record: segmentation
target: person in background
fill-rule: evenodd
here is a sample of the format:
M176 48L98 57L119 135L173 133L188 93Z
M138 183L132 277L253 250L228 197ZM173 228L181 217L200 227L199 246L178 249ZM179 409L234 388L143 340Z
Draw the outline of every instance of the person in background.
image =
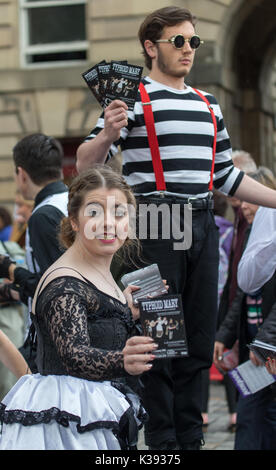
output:
M257 170L257 166L251 154L245 150L239 149L238 150L234 150L232 153L232 159L235 166L236 167L243 170L246 174L254 172Z
M252 229L249 237L248 242L238 266L238 283L240 288L247 292L253 293L259 290L261 286L270 280L274 275L276 264L276 210L260 207L257 212L252 225ZM266 326L266 333L264 336L261 329L257 335L257 339L271 344L276 345L276 308L274 303L270 314L265 322ZM265 365L269 373L276 375L276 362L274 358L268 358ZM270 175L270 172L264 167L262 173Z
M14 211L14 218L12 232L9 240L17 242L22 248L25 248L25 243L26 233L28 221L32 213L34 201L30 200L25 200L21 194L19 190L17 190L16 193Z
M222 322L236 294L237 284L237 268L242 252L244 244L244 240L248 227L248 223L241 208L241 200L233 196L228 198L234 213L234 230L230 255L229 260L229 267L227 280L220 298L218 317L218 326ZM255 161L249 153L243 150L237 150L232 153L233 165L246 173L256 172L257 168Z
M62 219L67 213L68 193L68 188L63 182L62 166L63 150L60 142L52 137L39 133L26 136L17 143L13 150L13 157L15 168L15 177L17 186L24 199L35 201L28 223L26 234L26 263L28 269L16 265L10 257L0 255L0 277L9 279L11 282L7 291L8 300L19 300L27 305L30 313L32 299L38 283L43 273L64 251L61 247L58 238L59 227ZM20 351L29 362L32 371L36 371L35 358L35 351L30 357L30 348L32 344L31 336L33 331L29 315L27 329L29 333Z
M268 359L265 365L268 372L273 375L276 375L276 359L272 358L268 358Z
M217 328L218 330L232 304L237 292L237 268L248 232L249 225L241 207L242 201L236 197L227 197L234 213L233 232L232 241L229 256L228 267L228 271L222 291L219 286L219 296L218 311ZM230 422L228 428L230 432L235 432L236 428L236 407L237 395L235 387L227 375L225 375L223 381L225 385L229 412L230 412ZM232 152L232 158L234 166L245 172L246 174L256 172L257 168L256 164L250 153L241 149L239 149Z
M271 320L276 320L274 313L276 305L276 276L274 267L274 272L265 283L261 285L253 292L247 293L239 288L228 312L217 333L214 351L214 362L218 368L225 347L231 349L238 338L239 344L239 363L243 363L250 359L254 365L260 365L259 359L247 346L255 338L269 343L271 334ZM274 386L270 386L244 398L239 394L237 406L237 420L235 442L235 450L275 450L276 440L276 390ZM244 215L249 225L248 233L245 239L245 245L251 237L250 231L260 209L258 205L245 202L242 202L241 206ZM251 177L273 189L276 189L276 183L273 173L268 168L261 167L254 173L249 173ZM264 232L264 225L258 227L259 232Z
M0 207L0 241L4 242L9 240L12 230L12 218L10 212L4 207Z
M24 309L25 306L21 303L16 301L1 301L1 292L0 294L0 329L3 335L8 338L15 348L19 349L24 344L24 336L26 332L26 317ZM5 396L16 382L17 378L10 368L6 367L4 361L1 361L0 366L0 401Z
M63 150L60 142L52 137L42 134L31 134L20 140L13 149L13 156L15 168L15 177L17 186L24 199L35 201L31 216L28 221L28 227L26 235L26 255L28 270L17 266L8 258L0 257L0 276L11 280L13 284L17 286L21 301L29 305L39 280L44 271L63 253L58 240L58 231L62 218L67 214L68 188L63 182L62 168Z
M218 228L220 237L219 242L219 251L220 255L219 268L218 296L218 306L228 276L229 264L229 258L230 258L234 229L233 223L226 218L226 214L228 206L228 198L224 195L218 192L219 191L214 191L214 211L215 221Z
M3 340L7 337L6 345L8 341L12 344L14 349L21 347L24 341L25 325L24 306L18 301L16 301L10 297L10 282L6 279L0 279L0 328ZM8 211L4 208L0 208L0 220L2 220L6 226L2 232L2 236L0 242L0 255L9 256L19 259L24 263L25 255L24 250L15 242L11 240L12 224L12 219ZM4 397L16 382L17 376L11 370L11 368L7 367L4 361L0 361L0 400ZM16 354L19 356L19 352Z

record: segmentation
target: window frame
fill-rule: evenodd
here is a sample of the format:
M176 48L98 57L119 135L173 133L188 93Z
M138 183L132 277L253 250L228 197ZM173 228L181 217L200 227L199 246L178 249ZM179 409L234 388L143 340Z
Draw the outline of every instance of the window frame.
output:
M85 5L87 4L87 0L43 0L37 1L19 0L19 12L20 34L20 43L19 47L20 51L20 63L22 68L52 68L72 66L76 66L82 64L87 63L87 59L73 60L66 60L42 62L28 62L28 56L38 53L36 54L63 52L82 50L83 51L88 51L89 42L88 40L67 42L51 43L40 45L32 45L28 44L28 13L30 9L36 8L60 6Z

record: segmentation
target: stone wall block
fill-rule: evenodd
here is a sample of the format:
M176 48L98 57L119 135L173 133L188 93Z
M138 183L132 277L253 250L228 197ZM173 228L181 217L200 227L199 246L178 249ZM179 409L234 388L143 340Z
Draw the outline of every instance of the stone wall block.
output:
M41 132L49 135L53 135L58 137L65 135L65 128L67 109L68 104L67 101L68 97L68 93L66 89L62 90L53 90L37 91L35 92L40 124L41 126Z
M155 10L164 7L168 6L169 2L166 0L130 0L126 2L125 0L103 0L90 0L89 9L90 15L94 18L100 17L117 16L122 16L141 15L145 16ZM175 2L171 3L175 5Z

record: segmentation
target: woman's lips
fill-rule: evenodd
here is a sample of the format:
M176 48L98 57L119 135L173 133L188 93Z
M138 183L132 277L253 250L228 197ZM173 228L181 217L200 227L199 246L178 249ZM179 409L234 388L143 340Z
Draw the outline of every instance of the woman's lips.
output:
M100 242L105 243L113 243L115 241L116 237L116 235L112 234L104 234L96 237Z

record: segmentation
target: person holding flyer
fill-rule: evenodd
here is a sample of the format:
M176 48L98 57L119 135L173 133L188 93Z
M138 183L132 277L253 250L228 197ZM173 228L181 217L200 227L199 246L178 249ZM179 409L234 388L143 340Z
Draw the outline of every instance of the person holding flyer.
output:
M77 170L81 171L112 158L121 146L123 161L123 175L133 190L137 199L139 216L144 205L166 206L169 210L169 215L164 222L165 227L169 225L170 233L168 238L162 237L162 226L158 227L158 238L152 238L149 230L145 239L141 240L144 257L149 264L157 262L163 279L167 279L171 294L179 293L182 297L187 334L189 357L155 361L151 371L143 375L143 400L149 416L145 429L145 441L150 449L200 449L203 439L201 409L201 370L211 366L217 319L218 247L218 233L214 219L211 192L213 187L227 194L262 205L276 208L276 192L254 181L234 166L231 157L231 145L219 104L212 94L195 89L186 84L186 78L192 69L197 48L203 43L195 31L196 19L186 8L171 6L154 11L146 17L139 29L139 37L149 74L141 81L133 112L122 100L113 100L100 117L91 133L79 147L77 153ZM175 221L182 231L185 226L185 209L192 210L192 242L187 249L182 234L178 238L172 233ZM172 211L175 204L179 207L178 215L174 221ZM175 249L175 241L182 243L182 249Z
M37 359L38 373L22 376L0 403L0 450L135 450L138 438L138 428L142 426L146 415L140 400L131 387L135 377L151 368L156 347L152 339L141 335L134 324L140 311L132 305L131 285L122 293L111 275L110 266L113 255L120 249L131 243L127 237L129 217L128 208L135 200L123 178L107 167L90 170L75 178L70 185L68 200L68 217L64 217L61 228L61 240L67 249L46 271L41 278L34 297L31 316L37 333Z

